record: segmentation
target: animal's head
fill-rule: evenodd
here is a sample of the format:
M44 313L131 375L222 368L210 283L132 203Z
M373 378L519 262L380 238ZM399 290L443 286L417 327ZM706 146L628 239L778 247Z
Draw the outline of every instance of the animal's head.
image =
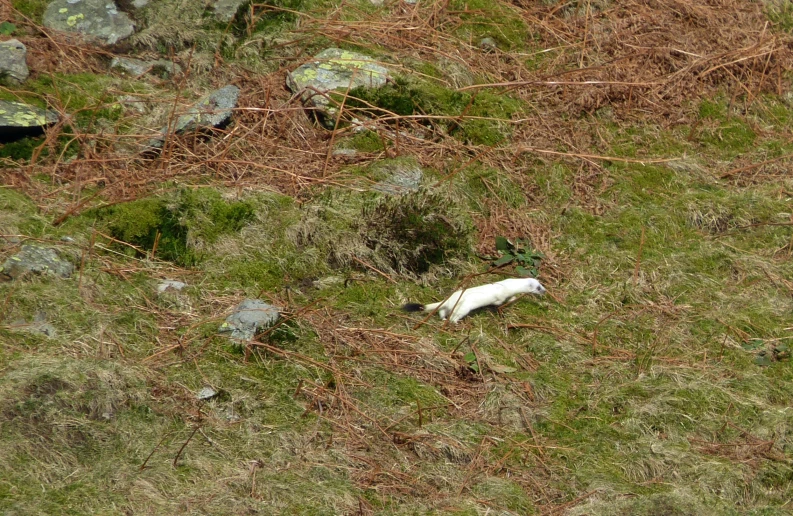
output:
M527 282L525 284L526 292L539 295L544 294L546 290L541 283L537 280L533 278L527 278L523 281Z

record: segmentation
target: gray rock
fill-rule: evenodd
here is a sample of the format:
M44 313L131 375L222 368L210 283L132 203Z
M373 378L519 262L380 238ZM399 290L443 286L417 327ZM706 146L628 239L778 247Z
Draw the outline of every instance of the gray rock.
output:
M474 84L475 80L475 76L467 66L459 61L446 58L440 58L437 63L438 66L445 76L451 81L455 88L465 87Z
M478 45L481 50L488 51L493 51L498 50L498 43L494 38L490 37L485 37L480 40Z
M49 338L55 338L57 333L55 327L50 324L46 323L33 321L29 323L22 320L18 320L13 322L9 325L10 329L42 336Z
M387 178L379 182L372 186L372 190L378 191L390 195L400 195L409 192L418 190L421 184L423 177L423 172L420 166L416 163L404 162L396 162L383 165L380 170L390 174Z
M181 291L187 285L184 283L179 281L173 280L164 280L158 284L157 289L157 293L161 294L169 290Z
M181 67L165 59L161 59L154 61L146 61L130 58L120 57L116 57L111 60L110 69L117 69L126 73L137 77L149 73L165 78L181 73Z
M134 109L136 111L140 113L144 113L147 111L146 102L140 98L130 95L119 97L118 102L122 107Z
M279 310L275 307L258 299L248 299L239 304L231 315L229 315L219 329L219 333L230 333L230 338L247 341L252 339L260 332L264 329L274 324L280 317Z
M332 150L332 155L347 158L353 158L357 156L357 152L355 149L345 148L340 148Z
M343 92L359 86L374 88L384 85L390 77L387 68L378 64L370 57L359 53L333 48L329 48L317 54L311 62L302 65L287 75L287 85L293 93L301 93L303 102L318 112L320 120L326 128L333 129L337 112L325 93L335 90Z
M69 278L74 271L74 267L72 263L59 257L58 253L55 249L42 247L34 245L23 245L19 253L7 259L0 268L0 273L10 277L12 279L17 279L27 273L40 274L53 274L65 278Z
M234 107L236 107L240 89L235 86L228 85L205 96L189 109L187 113L179 117L170 128L170 133L182 133L203 128L218 127L226 124L231 119ZM161 148L169 132L169 127L165 126L161 131L161 136L150 140L147 145L149 150Z
M145 7L149 4L149 0L132 0L131 5L134 9L141 9Z
M318 289L324 289L333 287L344 284L345 280L343 277L337 276L329 276L324 278L321 278L312 282L313 286Z
M248 0L216 0L214 3L215 16L218 21L226 23L233 20L239 9Z
M219 393L210 387L204 387L199 391L197 395L197 399L202 400L207 400L212 398L218 395Z
M50 338L55 338L57 332L54 326L48 323L44 312L38 312L30 323L23 320L18 320L11 323L10 328L14 330L40 335Z
M43 25L56 30L81 34L88 39L94 39L104 44L110 45L126 38L134 33L134 24L127 14L119 10L117 6L113 0L55 0L47 6L43 18Z
M18 102L4 101L0 100L0 137L8 136L13 137L18 136L22 133L34 132L34 130L41 130L44 126L58 122L58 116L54 111L45 110L32 106Z
M27 79L29 74L28 68L26 62L27 49L22 43L15 39L0 42L0 81L8 85L13 86L19 85Z

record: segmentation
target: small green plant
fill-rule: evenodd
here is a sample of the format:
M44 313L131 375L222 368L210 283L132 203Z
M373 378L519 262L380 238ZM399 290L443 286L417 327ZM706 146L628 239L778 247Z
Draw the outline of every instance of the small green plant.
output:
M9 36L13 34L16 29L16 25L7 21L3 21L5 22L0 23L0 35L4 35Z
M463 358L467 365L468 365L469 369L476 373L479 373L479 367L476 356L474 352L468 352Z
M504 266L513 262L517 264L516 272L522 276L535 277L538 275L540 262L545 256L538 251L532 249L527 239L515 239L514 243L509 241L506 237L501 236L497 236L495 240L496 249L501 255L499 258L493 261L493 266L497 267Z

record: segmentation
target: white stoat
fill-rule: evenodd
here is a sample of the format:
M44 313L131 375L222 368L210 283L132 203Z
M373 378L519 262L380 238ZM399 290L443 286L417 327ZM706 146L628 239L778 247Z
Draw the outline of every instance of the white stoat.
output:
M543 294L546 290L537 279L529 278L513 278L493 283L456 291L449 298L442 302L423 305L415 303L410 303L403 305L402 309L407 312L426 311L431 311L438 308L438 313L442 320L449 318L452 323L456 323L473 310L488 306L498 306L514 300L521 294Z

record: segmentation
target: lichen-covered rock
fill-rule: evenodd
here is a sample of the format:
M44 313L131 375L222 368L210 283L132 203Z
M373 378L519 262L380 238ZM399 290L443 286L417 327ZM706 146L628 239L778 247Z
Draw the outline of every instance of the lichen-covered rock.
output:
M181 73L181 67L174 63L165 59L161 59L153 61L146 61L132 58L116 57L111 60L110 69L117 69L130 75L139 76L149 73L165 78Z
M234 19L235 16L240 7L247 0L216 0L214 3L215 16L218 21L226 23Z
M304 103L318 112L320 120L326 128L333 129L337 110L333 107L326 93L335 90L343 92L356 87L365 87L376 88L385 84L390 77L387 68L377 63L367 55L335 48L329 48L316 55L312 61L302 65L287 75L287 85L293 93L301 93Z
M78 33L89 39L94 39L104 44L111 45L130 36L134 33L134 23L127 14L119 9L113 0L55 0L47 6L43 18L43 25L49 28L66 32Z
M417 191L420 187L423 176L423 171L419 165L415 163L394 162L383 166L381 170L389 174L387 178L373 185L371 189L390 195L400 195L408 192Z
M232 339L241 340L251 340L260 332L264 329L273 325L280 317L279 310L275 307L258 299L248 299L239 304L231 315L229 315L219 329L219 333L229 333Z
M74 265L70 262L60 257L55 249L51 248L42 247L35 245L23 245L19 253L7 259L0 268L0 273L12 279L17 279L28 273L37 274L50 274L59 276L63 278L69 278L74 270Z
M45 126L54 123L58 121L58 116L55 112L42 109L18 102L4 101L0 100L0 138L21 136L29 134L33 134L36 130L40 131Z
M228 85L205 96L189 109L187 113L179 117L171 127L166 126L161 131L161 135L149 141L147 145L149 150L161 148L165 139L169 133L181 133L203 128L218 127L225 125L231 118L239 96L239 87Z
M0 42L0 82L13 86L19 85L27 79L29 73L26 61L27 50L24 44L15 39Z

